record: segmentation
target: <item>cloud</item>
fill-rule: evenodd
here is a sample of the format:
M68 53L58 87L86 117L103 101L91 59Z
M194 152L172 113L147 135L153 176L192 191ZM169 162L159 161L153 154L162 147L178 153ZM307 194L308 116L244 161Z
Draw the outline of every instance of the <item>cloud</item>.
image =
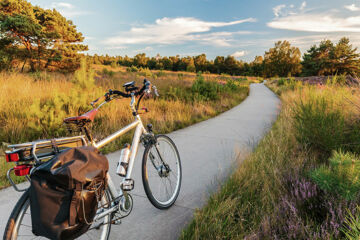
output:
M305 9L307 5L306 1L302 2L302 3L299 9L300 9L300 11L304 10Z
M73 9L74 7L75 6L69 3L63 2L53 2L52 4L51 2L51 7L54 8L60 8Z
M281 5L279 5L273 8L273 12L276 17L279 17L281 14L282 9L283 9L287 6L283 4Z
M69 18L75 17L77 16L88 15L92 13L87 11L77 10L76 8L73 4L65 2L52 2L50 8L54 8L61 13L64 17Z
M272 28L300 31L311 32L360 32L360 16L348 17L347 18L339 17L329 14L324 14L319 13L315 14L300 14L288 16L276 19L266 24Z
M246 51L237 51L232 54L230 55L236 58L239 58L248 54L247 53Z
M360 7L358 7L354 4L350 4L352 5L346 5L343 7L351 11L360 11Z
M152 47L148 46L147 47L140 49L139 49L132 51L136 53L141 52L142 53L151 51L154 49Z
M142 44L162 44L166 45L183 43L189 41L197 41L206 44L213 44L219 46L228 46L232 36L238 34L248 34L249 32L209 32L214 28L216 28L240 24L248 22L255 22L257 19L251 18L229 22L209 22L190 17L169 18L165 17L156 20L154 24L145 24L139 27L133 27L128 31L122 32L117 36L106 39L104 43L108 45L119 45Z

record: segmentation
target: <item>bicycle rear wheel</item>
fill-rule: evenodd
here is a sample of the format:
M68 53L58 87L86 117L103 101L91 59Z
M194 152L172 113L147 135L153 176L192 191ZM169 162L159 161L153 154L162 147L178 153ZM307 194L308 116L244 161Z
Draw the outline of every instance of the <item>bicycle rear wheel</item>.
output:
M162 209L166 209L172 206L175 202L180 191L182 175L180 157L177 148L172 140L168 137L164 135L155 135L156 143L149 145L145 148L142 164L142 176L144 189L149 200L157 208Z
M21 197L14 208L10 216L6 226L3 238L5 240L12 240L39 239L46 239L46 238L34 235L32 232L32 225L31 218L30 205L29 190L27 190ZM106 240L109 238L111 226L111 213L97 222L95 222L90 226L89 230L77 239L97 239ZM101 205L108 205L109 201L109 196L107 190L106 190L101 202Z

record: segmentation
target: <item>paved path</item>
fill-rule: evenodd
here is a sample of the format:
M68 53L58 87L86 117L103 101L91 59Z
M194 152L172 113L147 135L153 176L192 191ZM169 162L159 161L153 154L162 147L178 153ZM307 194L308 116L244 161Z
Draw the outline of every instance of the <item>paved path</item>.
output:
M181 158L183 170L183 177L181 190L178 199L173 207L167 210L159 210L153 207L147 199L142 186L141 175L141 166L142 148L139 149L139 153L134 166L133 174L136 188L132 191L134 199L134 210L120 225L112 226L110 239L127 239L131 240L146 239L162 240L177 239L183 228L192 218L194 210L204 205L209 194L217 188L218 184L227 176L236 164L236 159L240 159L245 156L269 128L279 112L280 101L264 84L252 84L249 97L244 102L230 110L214 118L168 134L177 145ZM0 191L0 230L2 236L8 216L20 195L11 188ZM118 160L119 151L108 155L110 162L110 171L114 169ZM119 177L111 172L114 183Z

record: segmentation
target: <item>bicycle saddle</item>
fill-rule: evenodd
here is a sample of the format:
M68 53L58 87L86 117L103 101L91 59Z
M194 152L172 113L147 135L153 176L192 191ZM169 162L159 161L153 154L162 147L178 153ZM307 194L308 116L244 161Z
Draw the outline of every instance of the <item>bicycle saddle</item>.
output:
M92 122L94 120L96 113L97 115L98 109L94 109L90 111L89 111L82 115L81 116L71 117L64 119L64 122L67 123L76 123L82 121L88 122Z

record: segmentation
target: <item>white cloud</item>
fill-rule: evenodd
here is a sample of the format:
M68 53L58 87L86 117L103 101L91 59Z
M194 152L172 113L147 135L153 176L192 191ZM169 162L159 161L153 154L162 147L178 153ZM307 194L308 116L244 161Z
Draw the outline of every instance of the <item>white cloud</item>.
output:
M87 11L77 10L75 6L73 4L65 2L52 2L50 8L54 8L61 13L64 17L69 18L85 15L91 14L91 13Z
M112 46L108 47L105 47L105 49L110 50L120 50L127 49L127 47L125 46Z
M248 53L245 51L237 51L232 54L230 55L236 58L239 58L246 55Z
M279 17L281 14L282 9L283 9L287 6L283 4L281 5L279 5L273 8L273 12L276 17Z
M332 14L322 13L318 13L314 14L297 14L275 19L267 24L270 28L284 29L297 31L314 32L360 32L360 16L345 17L339 17Z
M255 22L257 19L250 18L229 22L209 22L200 20L195 18L187 17L169 18L166 17L156 20L154 24L145 24L139 27L132 27L128 32L122 32L117 36L106 39L104 43L108 45L149 44L176 44L188 41L199 41L200 43L213 44L219 46L228 46L232 35L241 34L246 34L249 32L221 32L209 33L211 29L221 27L235 25L248 22Z
M343 7L351 11L360 11L360 7L358 7L354 4L350 4L352 5L346 5Z
M302 2L302 3L299 9L302 11L303 10L304 10L307 5L306 1Z
M149 46L146 47L141 49L134 50L133 52L140 53L148 52L153 50L153 48Z
M69 3L63 2L53 2L51 5L52 8L60 8L73 9L74 7L75 6Z

